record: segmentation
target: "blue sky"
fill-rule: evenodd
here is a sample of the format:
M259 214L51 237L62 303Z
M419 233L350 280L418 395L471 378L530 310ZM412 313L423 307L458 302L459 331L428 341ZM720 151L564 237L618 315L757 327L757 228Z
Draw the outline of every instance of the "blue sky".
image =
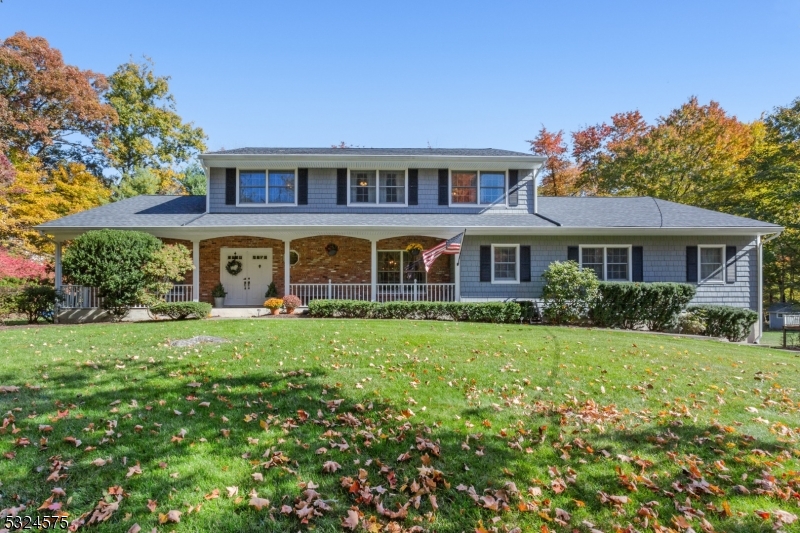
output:
M149 1L5 0L0 5L0 39L20 30L46 38L64 53L66 62L108 74L129 58L152 57L157 73L169 75L180 115L205 129L211 149L251 146L328 146L342 141L367 147L490 147L524 151L541 126L569 131L608 119L612 113L638 109L651 121L695 95L703 102L713 99L742 120L752 120L776 106L787 104L800 95L800 0L720 1L576 1L340 2Z

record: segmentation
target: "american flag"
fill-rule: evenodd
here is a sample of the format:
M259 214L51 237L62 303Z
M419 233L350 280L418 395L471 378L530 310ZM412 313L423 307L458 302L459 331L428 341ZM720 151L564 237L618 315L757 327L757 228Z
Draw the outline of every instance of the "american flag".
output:
M435 246L428 250L423 251L423 260L426 272L428 272L435 261L440 255L452 255L459 254L461 249L461 245L464 233L462 232L454 237Z

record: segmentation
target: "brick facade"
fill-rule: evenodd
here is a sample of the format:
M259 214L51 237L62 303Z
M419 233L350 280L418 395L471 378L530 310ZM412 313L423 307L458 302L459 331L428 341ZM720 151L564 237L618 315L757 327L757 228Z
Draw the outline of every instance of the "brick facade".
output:
M290 268L291 283L326 283L330 280L334 283L371 283L371 244L370 240L338 236L316 236L291 241L290 248L299 254L299 262ZM329 256L326 250L327 244L334 244L339 248L335 256Z
M387 250L404 250L410 243L418 243L422 245L424 249L429 249L443 241L441 239L418 236L404 236L377 241L377 247L378 251ZM427 274L427 283L451 283L451 261L454 256L448 255L441 255L436 260Z
M220 248L225 247L258 248L272 248L273 259L272 270L272 277L280 296L285 295L283 285L284 277L283 260L284 248L283 241L257 237L232 236L200 241L200 301L214 304L211 292L220 281Z

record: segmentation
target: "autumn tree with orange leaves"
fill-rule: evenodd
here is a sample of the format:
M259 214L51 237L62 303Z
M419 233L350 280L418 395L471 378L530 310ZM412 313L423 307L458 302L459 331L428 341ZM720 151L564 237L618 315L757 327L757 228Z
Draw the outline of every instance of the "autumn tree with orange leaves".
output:
M577 185L579 175L578 168L568 157L568 148L563 138L563 130L556 132L550 132L543 126L533 140L526 141L530 144L530 150L536 155L547 158L541 173L542 178L539 193L546 196L562 196L575 195L581 193Z

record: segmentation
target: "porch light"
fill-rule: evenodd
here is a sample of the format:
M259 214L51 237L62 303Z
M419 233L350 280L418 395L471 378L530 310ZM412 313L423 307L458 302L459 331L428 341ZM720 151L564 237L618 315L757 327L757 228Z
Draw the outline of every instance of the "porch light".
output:
M368 184L368 182L364 179L363 179L359 181L358 185L362 187L366 187Z

